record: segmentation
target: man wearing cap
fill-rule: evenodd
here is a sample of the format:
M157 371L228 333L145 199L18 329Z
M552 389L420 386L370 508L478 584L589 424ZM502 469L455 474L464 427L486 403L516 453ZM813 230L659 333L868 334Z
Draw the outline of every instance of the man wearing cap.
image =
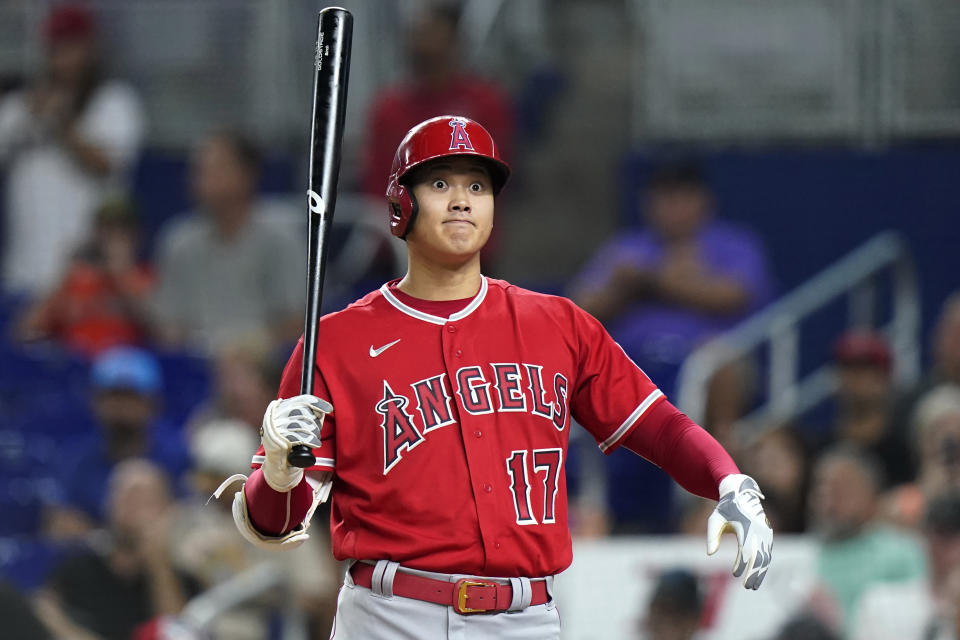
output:
M892 420L892 412L895 390L892 374L892 352L886 339L879 333L863 330L852 330L841 335L834 344L833 353L837 374L836 414L832 432L828 437L854 445L876 456L882 465L885 485L894 486L913 480L916 471L913 457L909 453L909 434Z
M44 63L42 71L23 91L14 92L0 102L0 164L6 174L6 244L3 254L3 281L8 289L35 295L49 289L62 274L67 259L90 230L94 208L109 188L116 188L137 154L144 132L145 115L136 95L128 85L103 78L97 54L96 22L88 9L79 4L61 4L52 10L43 25Z
M56 495L47 520L47 534L56 539L81 535L93 526L103 521L108 478L113 468L120 462L135 458L146 458L160 466L175 483L188 467L188 455L179 433L170 426L157 419L159 396L162 386L162 377L159 365L148 352L136 348L120 347L106 351L94 361L91 372L92 408L100 433L79 434L81 442L67 450L76 453L65 458L63 472L59 479Z

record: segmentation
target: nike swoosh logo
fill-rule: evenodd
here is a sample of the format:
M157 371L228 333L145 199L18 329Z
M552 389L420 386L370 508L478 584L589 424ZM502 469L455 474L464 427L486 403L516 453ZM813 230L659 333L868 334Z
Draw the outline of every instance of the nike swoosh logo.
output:
M398 339L381 347L376 349L371 345L369 349L369 353L370 357L374 358L378 356L386 350L398 343L402 339Z

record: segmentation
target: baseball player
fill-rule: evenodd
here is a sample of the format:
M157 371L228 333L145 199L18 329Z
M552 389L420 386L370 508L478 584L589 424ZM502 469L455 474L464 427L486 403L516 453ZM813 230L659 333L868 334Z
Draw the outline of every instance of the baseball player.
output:
M386 191L392 232L408 242L408 273L320 321L314 394L299 395L302 340L286 365L278 396L263 416L262 445L253 460L254 471L234 497L234 516L241 534L255 544L286 550L305 540L313 509L333 491L331 526L333 555L351 562L339 597L333 639L467 638L536 639L560 637L560 620L552 596L553 578L572 562L564 466L572 421L587 429L605 453L624 446L663 468L688 491L720 502L708 521L708 553L716 552L722 532L735 531L739 546L734 572L749 590L759 588L771 559L772 533L760 503L761 491L712 437L675 408L594 319L565 298L539 294L481 275L479 253L492 231L495 199L511 173L486 129L467 118L442 115L411 128L397 150ZM312 446L317 460L307 472L287 464L287 454L296 443Z

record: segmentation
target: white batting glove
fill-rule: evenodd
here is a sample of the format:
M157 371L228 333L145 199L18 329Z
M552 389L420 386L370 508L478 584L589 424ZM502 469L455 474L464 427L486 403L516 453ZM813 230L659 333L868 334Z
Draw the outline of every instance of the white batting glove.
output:
M718 550L722 534L728 531L734 532L738 542L738 552L733 571L735 578L744 575L744 588L758 590L767 572L771 559L773 532L759 500L764 497L754 479L742 474L730 474L722 480L719 488L720 498L718 505L708 519L707 530L707 552L711 555Z
M262 471L267 484L276 491L283 492L289 491L298 485L302 479L304 470L288 464L287 457L293 446L302 444L312 448L321 446L320 434L325 415L333 411L333 407L326 401L312 395L300 395L291 398L271 401L266 410L260 433L265 455Z

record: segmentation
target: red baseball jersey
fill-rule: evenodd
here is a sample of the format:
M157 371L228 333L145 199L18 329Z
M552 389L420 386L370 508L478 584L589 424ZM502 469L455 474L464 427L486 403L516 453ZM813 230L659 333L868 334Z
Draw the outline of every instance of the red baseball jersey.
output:
M405 305L387 285L320 321L315 394L332 402L335 411L324 420L315 469L333 470L332 545L336 558L389 559L416 569L506 577L552 575L568 567L572 557L564 467L572 418L588 430L606 453L614 450L663 395L595 320L567 299L528 291L498 280L483 278L480 290L466 307L444 319ZM302 340L284 370L279 397L299 394ZM262 447L253 464L262 462Z

